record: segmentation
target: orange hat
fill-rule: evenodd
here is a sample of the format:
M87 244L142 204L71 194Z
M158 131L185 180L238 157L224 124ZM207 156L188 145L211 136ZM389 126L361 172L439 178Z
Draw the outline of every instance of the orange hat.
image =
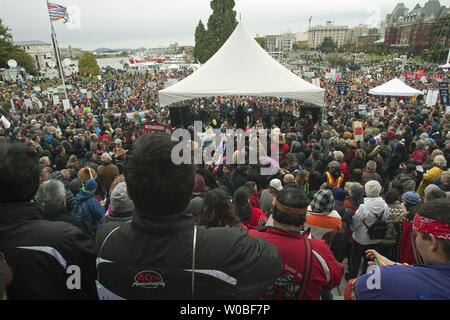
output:
M117 158L127 153L130 150L122 149L124 148L120 148L116 151L116 155L115 153L114 157Z

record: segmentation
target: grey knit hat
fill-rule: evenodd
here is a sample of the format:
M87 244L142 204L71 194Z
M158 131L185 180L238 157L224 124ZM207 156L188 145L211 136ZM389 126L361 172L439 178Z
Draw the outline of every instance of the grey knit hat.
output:
M376 198L374 197L379 197L382 190L382 187L378 181L374 180L369 180L364 186L364 187L367 197Z
M133 202L129 197L127 193L127 189L126 182L120 182L114 189L111 194L111 199L110 197L111 205L111 212L116 213L124 213L133 211L134 207L134 203Z

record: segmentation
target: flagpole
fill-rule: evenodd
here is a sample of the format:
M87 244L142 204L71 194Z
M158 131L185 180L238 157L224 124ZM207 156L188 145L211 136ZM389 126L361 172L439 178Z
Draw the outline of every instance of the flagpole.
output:
M64 75L60 58L59 51L57 44L56 35L54 30L53 23L50 16L50 11L49 13L49 18L51 26L51 35L53 46L55 52L55 56L57 61L58 69L63 87L65 95L66 100L68 100L68 98L64 77ZM46 0L47 6L47 11L48 9L48 0Z

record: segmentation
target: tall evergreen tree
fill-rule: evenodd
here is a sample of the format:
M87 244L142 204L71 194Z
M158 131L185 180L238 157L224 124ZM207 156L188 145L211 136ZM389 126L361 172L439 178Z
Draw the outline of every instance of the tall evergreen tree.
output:
M200 21L196 29L195 36L195 42L194 56L199 62L204 63L212 57L216 53L229 37L236 27L238 23L236 20L236 11L233 10L235 4L235 0L212 0L210 4L213 11L208 20L207 26L207 30L205 30L202 22Z
M195 59L201 63L204 63L205 49L206 31L204 26L201 20L200 20L195 32L195 45L193 53Z
M213 11L208 21L208 32L210 37L208 45L208 49L210 55L208 59L217 52L229 37L232 33L236 27L238 23L236 20L236 13L233 9L235 5L235 0L211 0L211 8Z

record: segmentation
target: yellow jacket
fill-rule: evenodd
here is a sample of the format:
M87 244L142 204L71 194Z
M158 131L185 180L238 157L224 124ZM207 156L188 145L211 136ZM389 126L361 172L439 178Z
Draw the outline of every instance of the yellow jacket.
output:
M440 168L436 166L434 166L426 172L423 176L423 178L417 190L417 192L423 199L425 196L424 191L427 186L433 183L434 183L435 180L439 178L443 170Z

